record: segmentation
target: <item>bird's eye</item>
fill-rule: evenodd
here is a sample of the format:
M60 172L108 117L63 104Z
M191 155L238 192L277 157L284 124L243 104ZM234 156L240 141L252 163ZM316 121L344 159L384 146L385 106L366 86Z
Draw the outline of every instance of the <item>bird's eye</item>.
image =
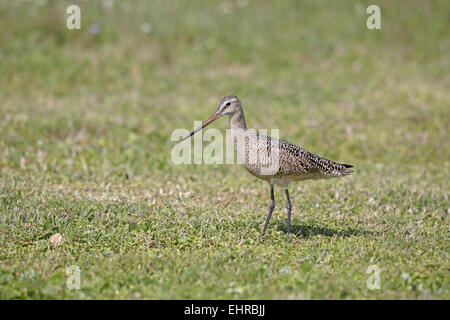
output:
M231 103L229 102L228 101L225 105L225 107L229 107Z

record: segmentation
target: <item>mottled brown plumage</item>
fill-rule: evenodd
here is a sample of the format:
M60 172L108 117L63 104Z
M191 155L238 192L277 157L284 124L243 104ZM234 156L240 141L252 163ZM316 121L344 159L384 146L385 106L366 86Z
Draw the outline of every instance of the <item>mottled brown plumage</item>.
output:
M193 131L187 136L183 140L188 138L220 117L227 114L230 118L230 124L231 132L238 158L248 172L253 175L270 183L271 202L268 214L261 236L261 239L265 232L275 205L274 198L274 184L284 187L287 200L286 206L288 211L287 231L290 232L291 205L288 190L289 182L310 179L323 179L347 176L353 171L348 169L353 167L352 165L335 162L321 157L312 153L305 149L290 142L284 140L266 136L258 133L254 130L247 129L241 101L236 96L230 95L222 98L219 102L217 111L199 128Z
M245 168L252 174L264 180L287 187L290 181L294 181L310 179L324 179L347 176L353 172L349 168L354 167L351 165L338 163L314 154L303 148L285 140L270 137L257 133L255 136L250 138L245 147L246 155L243 162ZM278 150L278 165L277 170L265 175L259 173L264 161L250 161L248 153L252 151L248 144L257 139L262 146L256 152L260 159L268 158L271 159L270 155L276 147ZM236 146L236 149L240 147Z

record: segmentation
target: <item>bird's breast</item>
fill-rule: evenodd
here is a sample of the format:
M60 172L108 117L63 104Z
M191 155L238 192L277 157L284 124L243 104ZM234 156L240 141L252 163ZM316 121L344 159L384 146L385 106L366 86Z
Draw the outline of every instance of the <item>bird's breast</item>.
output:
M280 152L279 143L275 140L250 130L232 130L232 137L236 151L238 163L243 164L248 172L260 178L265 179L275 175L279 172L280 164Z

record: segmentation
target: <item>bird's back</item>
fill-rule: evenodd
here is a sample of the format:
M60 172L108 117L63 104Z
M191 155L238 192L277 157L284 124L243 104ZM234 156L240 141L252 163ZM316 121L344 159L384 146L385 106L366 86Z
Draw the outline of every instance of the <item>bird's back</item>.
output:
M279 140L280 146L280 174L288 175L291 174L307 175L313 178L324 178L339 177L351 174L352 165L339 163L319 156L299 146L287 141L281 139Z

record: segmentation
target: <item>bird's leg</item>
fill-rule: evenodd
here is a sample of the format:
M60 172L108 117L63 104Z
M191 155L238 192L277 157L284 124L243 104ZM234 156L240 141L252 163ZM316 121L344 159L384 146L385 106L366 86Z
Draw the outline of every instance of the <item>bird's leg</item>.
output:
M273 211L275 207L274 194L274 188L272 184L270 186L270 191L271 201L269 207L267 218L263 228L262 235L261 233L260 239L262 240L271 217Z
M286 200L287 216L287 230L288 240L289 238L290 231L291 213L291 208L292 208L290 199L288 190L286 187L285 191L286 195L287 202Z

